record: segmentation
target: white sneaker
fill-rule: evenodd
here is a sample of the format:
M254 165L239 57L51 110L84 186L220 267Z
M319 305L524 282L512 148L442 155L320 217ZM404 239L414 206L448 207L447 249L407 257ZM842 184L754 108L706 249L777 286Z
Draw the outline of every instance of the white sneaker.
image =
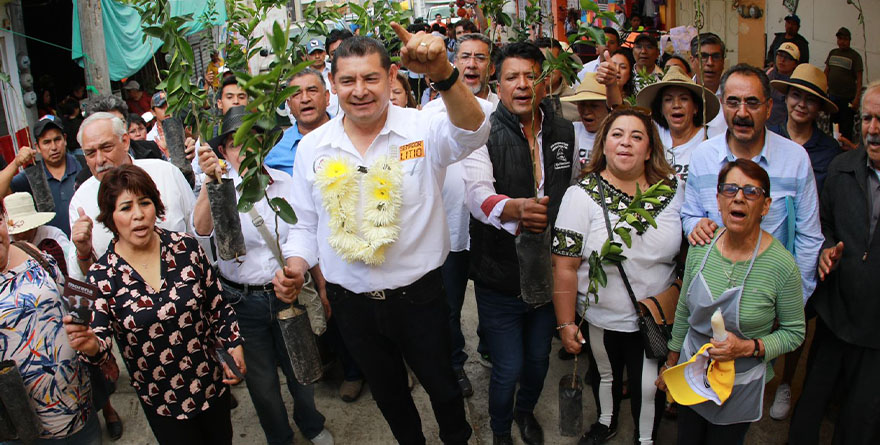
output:
M783 420L787 418L791 407L791 389L789 384L780 384L775 394L774 400L769 412L770 417L775 420Z
M310 439L311 443L314 445L334 445L334 439L331 433L325 428L316 436Z

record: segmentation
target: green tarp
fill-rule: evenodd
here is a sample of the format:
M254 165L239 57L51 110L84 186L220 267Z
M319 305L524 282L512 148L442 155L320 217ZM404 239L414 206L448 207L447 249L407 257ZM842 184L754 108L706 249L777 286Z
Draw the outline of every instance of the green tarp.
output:
M139 13L132 7L113 0L101 0L105 41L110 80L117 81L132 75L142 68L162 45L161 40L151 37L144 41ZM210 10L212 2L216 13L213 21L214 25L224 25L227 17L223 0L168 0L173 16L192 14L196 20ZM72 58L82 66L83 55L77 4L77 0L73 0ZM204 25L198 22L193 27L192 32L199 31Z

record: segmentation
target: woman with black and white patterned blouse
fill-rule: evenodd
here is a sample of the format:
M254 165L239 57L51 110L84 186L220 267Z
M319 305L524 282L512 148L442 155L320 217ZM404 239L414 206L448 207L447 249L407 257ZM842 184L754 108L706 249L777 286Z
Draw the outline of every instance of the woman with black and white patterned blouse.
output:
M122 356L153 432L159 443L231 444L230 390L227 385L239 383L232 371L215 359L214 348L223 348L233 357L240 371L244 374L243 344L234 312L222 297L218 280L198 242L189 235L168 231L155 227L156 219L163 217L164 209L155 185L148 175L136 166L126 165L108 172L102 180L98 196L100 213L97 219L113 232L114 239L107 251L90 269L87 280L100 289L91 326L66 324L70 344L89 362L99 364L108 359L114 338L119 344Z

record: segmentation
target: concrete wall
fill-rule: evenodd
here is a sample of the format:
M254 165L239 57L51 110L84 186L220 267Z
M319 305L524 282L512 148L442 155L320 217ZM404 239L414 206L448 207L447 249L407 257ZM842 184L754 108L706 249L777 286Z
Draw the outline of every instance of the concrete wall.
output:
M861 54L864 60L866 56L862 29L858 21L858 11L851 5L847 4L846 0L800 0L796 14L802 19L800 32L810 43L810 63L824 69L828 52L837 47L835 33L843 25L852 32L851 46ZM880 18L880 0L861 0L866 20L868 49L865 80L880 79L880 46L876 44L880 39L880 27L876 26ZM788 15L787 9L783 7L781 0L770 0L767 5L766 18L767 45L772 42L774 33L784 31L784 17Z

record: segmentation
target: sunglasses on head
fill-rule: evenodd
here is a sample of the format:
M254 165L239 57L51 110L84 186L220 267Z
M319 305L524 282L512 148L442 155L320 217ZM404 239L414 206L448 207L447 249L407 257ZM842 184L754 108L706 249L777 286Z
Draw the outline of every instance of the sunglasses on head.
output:
M741 189L745 198L749 200L756 200L766 195L765 191L762 187L751 185L740 186L732 183L722 183L717 186L717 192L721 195L728 198L732 198L736 196Z

